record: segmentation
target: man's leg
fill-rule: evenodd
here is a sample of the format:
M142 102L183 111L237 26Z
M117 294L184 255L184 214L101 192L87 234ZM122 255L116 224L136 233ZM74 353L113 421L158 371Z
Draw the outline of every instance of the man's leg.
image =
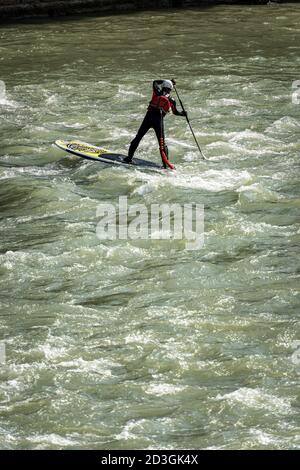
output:
M150 129L151 125L147 116L148 115L146 115L140 127L136 136L132 141L129 148L128 155L125 160L128 164L131 162L135 152L140 142L144 136L148 131Z
M160 154L162 159L163 167L166 168L168 167L173 170L175 167L168 159L168 148L165 142L163 116L158 116L153 126L158 140Z

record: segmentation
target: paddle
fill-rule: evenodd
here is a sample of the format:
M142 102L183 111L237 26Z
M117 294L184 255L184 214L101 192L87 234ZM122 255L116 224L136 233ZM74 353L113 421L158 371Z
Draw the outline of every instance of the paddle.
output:
M194 139L198 148L202 159L206 160L206 158L202 152L200 147L193 130L189 119L186 111L178 93L175 84L175 80L172 80L174 88L175 91L181 106L184 113L185 113L185 117L187 121L191 131Z

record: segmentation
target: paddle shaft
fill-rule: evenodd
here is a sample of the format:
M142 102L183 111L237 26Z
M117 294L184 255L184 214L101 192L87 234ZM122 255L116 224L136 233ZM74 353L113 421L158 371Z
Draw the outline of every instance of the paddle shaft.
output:
M179 101L183 111L184 111L186 120L187 120L189 126L194 139L199 151L202 158L202 159L206 159L202 152L200 147L193 130L189 119L185 110L184 106L182 102L175 86L174 84L174 89L178 98Z

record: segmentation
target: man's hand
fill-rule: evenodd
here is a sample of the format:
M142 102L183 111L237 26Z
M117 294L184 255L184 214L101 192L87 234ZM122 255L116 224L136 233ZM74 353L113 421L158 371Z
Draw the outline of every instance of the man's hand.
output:
M188 118L188 113L184 110L181 111L181 116Z
M175 79L171 79L171 81L174 87L176 84L176 83Z

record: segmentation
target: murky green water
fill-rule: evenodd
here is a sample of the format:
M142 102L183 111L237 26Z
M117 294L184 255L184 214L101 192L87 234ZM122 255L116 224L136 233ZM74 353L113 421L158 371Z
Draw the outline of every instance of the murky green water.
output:
M0 78L7 86L0 102L1 155L0 160L1 254L0 277L1 299L0 338L6 345L6 364L0 364L0 448L96 448L100 449L195 448L295 448L299 446L299 328L299 198L300 105L292 102L292 82L300 78L300 6L295 4L270 7L243 7L152 13L3 26L0 31ZM114 168L68 156L50 145L56 138L76 138L124 152L135 133L151 94L151 81L155 78L175 76L200 144L210 161L201 162L184 119L168 116L166 127L171 156L177 167L176 174L145 173L136 169ZM192 202L205 204L205 247L199 251L186 251L184 241L99 241L96 236L96 207L101 201L116 202L121 194L134 203ZM141 157L159 161L155 136L149 133L138 150Z

